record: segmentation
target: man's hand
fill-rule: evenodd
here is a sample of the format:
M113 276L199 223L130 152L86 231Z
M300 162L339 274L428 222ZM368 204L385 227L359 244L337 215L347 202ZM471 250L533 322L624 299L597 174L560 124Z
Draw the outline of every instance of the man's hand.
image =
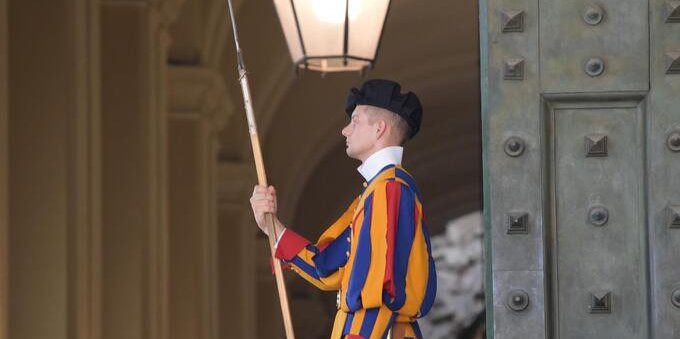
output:
M276 234L280 235L283 230L283 227L276 217L277 207L276 191L273 186L266 187L261 185L256 185L250 199L251 205L257 225L267 236L269 232L265 220L265 214L270 213L274 215L274 222L276 229Z

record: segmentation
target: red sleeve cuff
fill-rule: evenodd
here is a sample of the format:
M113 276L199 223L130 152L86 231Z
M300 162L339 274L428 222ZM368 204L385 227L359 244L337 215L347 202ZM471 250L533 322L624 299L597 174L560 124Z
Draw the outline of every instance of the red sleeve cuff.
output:
M296 255L310 243L308 240L289 229L286 229L281 238L276 249L275 256L280 259L288 261L292 260Z

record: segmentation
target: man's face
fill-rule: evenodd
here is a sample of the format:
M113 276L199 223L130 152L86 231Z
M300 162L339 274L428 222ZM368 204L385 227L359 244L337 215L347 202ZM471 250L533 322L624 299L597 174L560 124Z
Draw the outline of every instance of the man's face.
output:
M349 157L359 160L363 162L369 156L373 153L377 139L377 135L375 125L370 123L368 114L366 112L368 106L362 105L357 105L353 112L349 124L343 128L341 133L346 139L346 152Z

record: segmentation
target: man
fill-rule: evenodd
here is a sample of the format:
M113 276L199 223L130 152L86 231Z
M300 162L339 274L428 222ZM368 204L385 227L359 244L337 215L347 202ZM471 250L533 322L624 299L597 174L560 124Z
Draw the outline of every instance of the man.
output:
M363 192L352 202L346 212L320 236L315 245L286 227L275 217L275 223L278 240L275 256L286 263L303 278L322 290L338 290L338 309L331 338L338 339L409 338L422 338L416 319L425 315L432 306L436 291L436 274L430 248L429 234L423 220L423 210L419 191L413 179L401 166L403 144L419 131L423 108L413 92L402 94L399 83L386 80L367 80L360 90L351 88L345 108L351 120L341 131L346 140L346 155L362 162L358 170L365 179ZM276 213L277 202L274 187L256 186L250 201L256 221L261 230L266 233L264 213Z

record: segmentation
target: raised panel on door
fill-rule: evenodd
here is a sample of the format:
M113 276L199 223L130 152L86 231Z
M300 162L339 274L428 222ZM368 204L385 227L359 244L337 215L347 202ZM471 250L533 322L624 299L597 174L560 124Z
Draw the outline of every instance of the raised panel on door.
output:
M644 114L640 100L583 101L551 102L546 105L549 126L551 182L550 187L552 194L551 239L553 295L554 333L556 338L613 338L644 338L647 332L646 228L644 202Z

